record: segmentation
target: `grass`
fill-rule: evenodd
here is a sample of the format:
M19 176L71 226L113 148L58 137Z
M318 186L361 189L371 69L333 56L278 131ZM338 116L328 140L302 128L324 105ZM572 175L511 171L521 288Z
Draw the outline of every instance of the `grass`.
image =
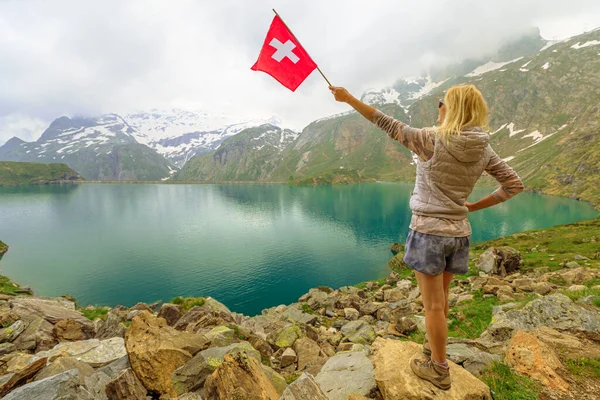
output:
M239 326L235 325L229 325L228 327L233 330L236 337L241 340L246 340L246 336L242 334Z
M198 298L193 298L191 297L185 298L178 296L171 300L171 304L181 305L182 309L185 311L187 311L196 306L202 306L204 305L206 301L205 299L200 297Z
M2 276L0 276L0 293L3 294L13 295L17 293L15 292L20 289L19 285L16 284L12 282L9 278Z
M493 392L495 400L538 400L538 395L539 385L527 377L518 374L510 369L507 365L500 363L495 363L482 373L481 380L487 384Z
M585 377L591 377L600 378L600 359L579 358L575 360L566 360L564 361L568 369L572 374Z
M600 286L600 277L596 277L598 278L593 278L593 279L584 283L584 285L590 287L590 288L594 286Z
M107 316L109 310L105 308L91 308L87 309L80 309L79 311L88 319L93 321L94 320L98 318L104 320L108 317Z
M563 294L570 298L571 300L576 301L588 296L599 296L600 298L600 289L586 289L584 290L576 291L564 290L559 292ZM598 307L598 304L594 304L597 305Z
M450 314L451 322L448 328L448 335L452 337L473 338L478 338L491 322L493 307L501 304L495 296L484 298L482 291L473 292L474 299L462 303L456 306L452 309ZM465 316L459 319L458 315Z
M292 384L292 383L298 379L301 375L300 373L292 373L294 374L287 375L286 374L285 379L288 385Z
M82 180L81 176L74 171L65 164L50 164L26 162L0 162L0 186L7 185L43 184L63 181Z

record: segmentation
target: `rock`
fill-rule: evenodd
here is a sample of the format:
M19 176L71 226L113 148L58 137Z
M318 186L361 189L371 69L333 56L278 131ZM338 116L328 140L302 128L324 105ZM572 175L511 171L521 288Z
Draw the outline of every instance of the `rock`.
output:
M582 291L587 289L588 288L584 285L572 285L566 290L573 291Z
M314 375L318 373L327 360L322 354L321 349L318 343L309 338L300 338L295 342L294 347L298 359L297 370L300 371L306 371Z
M109 313L105 321L104 320L97 331L95 338L100 340L113 338L116 337L124 338L125 328L121 321L120 317L117 314Z
M395 255L401 252L404 252L404 245L396 242L391 245L391 251L393 255Z
M10 326L6 328L0 329L0 343L8 342L12 342L22 333L23 333L25 329L25 325L23 321L19 320L10 325Z
M34 315L25 317L28 318L26 321L27 326L24 332L15 339L12 343L20 350L41 351L50 349L55 346L58 342L54 336L53 330L54 326L49 322L42 318Z
M93 400L108 400L108 397L106 395L106 385L112 380L109 376L102 372L98 371L89 377L84 378L85 384L85 388Z
M283 319L293 323L299 324L303 324L312 325L318 320L317 316L303 312L299 308L291 307L283 313Z
M469 372L473 375L477 377L481 375L485 370L487 368L496 362L502 362L502 357L498 355L485 352L476 352L475 354L466 359L463 363L463 367Z
M244 353L238 353L234 355L226 355L224 361L207 379L204 387L206 400L233 399L278 400L280 396L275 388L265 375L261 366L260 362Z
M593 333L600 333L600 311L587 309L575 303L567 297L561 294L554 294L533 300L519 310L502 311L495 314L492 322L482 336L482 338L504 341L511 337L513 330L529 331L541 326L546 326L560 330L572 330Z
M587 261L590 259L579 254L575 254L573 257L574 260L583 261Z
M522 262L521 254L515 249L508 247L490 247L480 256L477 265L478 268L488 274L498 275L503 277L519 269Z
M382 307L382 303L372 302L367 302L369 303L362 304L360 307L360 313L363 315L371 315L376 314L378 310Z
M17 349L15 345L11 343L2 343L4 344L0 344L0 356L1 356L12 353L17 351Z
M288 386L286 380L278 373L270 367L263 364L261 364L264 373L267 378L271 383L276 390L279 395L283 395L282 394Z
M582 298L577 301L577 303L590 306L595 306L600 303L600 296L591 295ZM0 355L2 354L1 347L0 345Z
M474 299L474 295L470 294L467 294L463 295L459 295L459 296L456 303L457 305L465 302L470 301Z
M344 311L345 319L352 321L357 320L360 316L360 315L359 311L353 308L345 308Z
M181 318L182 314L181 308L177 305L169 303L165 303L167 304L163 304L158 314L158 318L164 318L169 326L174 326L177 321Z
M565 267L571 269L579 268L581 267L578 263L574 261L570 261L565 264Z
M492 310L492 315L494 315L500 312L505 311L516 309L520 308L521 306L517 303L506 303L508 304L503 304L498 306L494 306Z
M385 290L384 293L384 301L389 302L396 302L407 298L406 293L405 291L398 288L392 288L394 289Z
M389 322L391 319L392 318L391 311L390 309L386 307L383 307L379 309L376 314L378 320L386 322Z
M396 285L398 289L399 289L406 292L411 290L412 288L412 281L407 279L403 280L398 281Z
M319 309L319 308L332 306L334 301L331 297L330 299L328 295L329 294L317 289L311 289L309 298L306 301L309 307L315 310Z
M90 377L95 372L93 368L87 364L72 357L61 357L44 367L36 376L34 380L37 381L57 375L67 371L75 369L78 370L78 374L80 379L80 383L83 385L86 377Z
M364 344L370 344L375 340L376 334L373 328L369 325L363 321L353 321L346 324L340 329L342 333L350 342Z
M279 400L329 400L327 396L323 392L315 380L313 376L307 373L303 373L302 375L286 388Z
M508 286L501 286L496 293L497 299L501 302L505 302L512 301L514 300L513 293L514 293L512 288Z
M298 325L290 325L280 329L267 336L267 341L278 348L285 348L293 346L294 342L300 337L304 336L302 331Z
M211 342L211 347L224 347L234 343L236 338L234 330L228 327L224 326L220 326L214 328L205 335L207 339Z
M15 372L12 372L9 379L4 382L0 385L0 397L5 396L15 388L22 384L26 382L38 373L41 369L45 367L47 362L47 358L40 358L35 361L30 362L17 369L15 368L11 369Z
M593 279L594 277L588 268L579 268L570 270L560 273L560 277L564 279L568 284L581 284Z
M226 355L245 353L250 357L254 358L260 361L261 357L260 353L256 350L247 342L241 342L226 347L218 348L210 348L199 353L172 374L172 380L175 391L180 394L191 391L196 391L202 389L207 377L215 371L219 365L223 362Z
M113 379L123 371L131 367L129 360L129 358L126 354L125 356L117 360L102 368L98 369L98 372L101 372L107 375L111 379Z
M475 355L477 353L472 348L463 343L456 343L447 345L446 354L448 359L457 364L461 364L467 360Z
M58 339L59 342L70 341L79 341L89 339L93 337L95 332L93 325L92 325L91 329L89 325L85 326L74 320L67 319L59 321L54 327L53 332L54 336Z
M51 361L60 356L66 355L77 359L97 368L107 365L119 359L127 354L123 338L113 338L101 341L97 339L92 339L84 341L72 342L64 342L55 346L53 349L46 351L37 353L38 356L48 357Z
M149 311L143 311L134 318L131 325L127 330L125 336L125 344L132 368L138 378L146 389L164 396L176 397L171 377L172 373L187 362L198 352L208 346L208 340L202 335L180 332L167 325L164 319L154 317Z
M147 391L138 379L132 369L126 369L120 373L117 377L110 381L106 386L106 395L109 400L146 400Z
M202 400L202 398L199 393L187 393L182 396L178 397L178 399L176 400Z
M532 289L532 291L538 294L543 295L549 294L552 290L552 286L547 282L536 282L531 285Z
M405 317L401 317L400 319L396 321L395 326L396 330L403 335L408 335L416 331L417 330L417 326L416 322L413 318Z
M423 399L458 400L491 400L491 394L487 386L464 369L449 361L450 372L452 379L452 387L446 391L437 388L430 383L419 378L413 373L409 365L410 360L417 357L422 357L422 346L412 342L402 342L394 340L378 338L373 345L373 354L371 358L373 362L376 382L385 400L419 400Z
M19 315L21 319L30 320L32 316L37 316L42 318L54 325L63 320L71 320L80 324L87 331L93 331L93 323L79 312L75 310L75 304L67 299L61 298L51 298L33 297L19 296L9 301L13 311Z
M567 392L569 388L569 384L558 374L556 370L562 367L562 364L552 349L547 346L542 342L538 340L534 334L519 331L514 334L509 344L509 349L505 357L505 362L519 373L525 374L540 382L545 386L552 389Z
M327 361L315 379L318 384L327 396L329 400L346 400L349 395L353 393L364 395L368 395L376 386L373 366L370 361L365 352L358 351L352 352L338 353Z
M283 353L281 357L281 361L280 364L281 368L285 368L293 364L295 364L297 360L297 356L295 351L291 348L287 348Z
M64 400L70 399L77 400L84 398L80 396L80 391L79 386L80 380L77 370L72 370L38 381L32 382L15 390L3 398L5 400Z

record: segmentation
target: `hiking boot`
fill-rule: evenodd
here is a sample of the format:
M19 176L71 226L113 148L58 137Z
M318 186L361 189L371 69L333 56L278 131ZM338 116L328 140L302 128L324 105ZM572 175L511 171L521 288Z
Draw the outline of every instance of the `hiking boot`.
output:
M424 360L414 359L411 361L410 366L413 372L420 378L428 381L437 387L443 390L448 390L451 386L451 380L449 372L449 368L438 365L429 358Z
M425 335L423 343L423 354L428 357L431 357L432 352L429 343L427 336L428 335Z

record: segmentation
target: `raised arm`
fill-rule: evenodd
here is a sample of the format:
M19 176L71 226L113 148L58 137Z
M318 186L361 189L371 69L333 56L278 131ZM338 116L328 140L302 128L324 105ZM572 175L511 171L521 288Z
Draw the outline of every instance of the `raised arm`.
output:
M494 206L511 198L524 190L524 184L516 172L494 152L486 168L486 172L495 178L501 186L496 191L475 203L465 203L471 213L472 212Z
M347 103L363 116L388 134L388 136L397 141L419 156L425 162L433 156L435 142L434 136L429 130L413 128L404 123L384 114L373 107L364 103L353 96L344 87L336 87L330 86L330 90L334 95L337 101Z

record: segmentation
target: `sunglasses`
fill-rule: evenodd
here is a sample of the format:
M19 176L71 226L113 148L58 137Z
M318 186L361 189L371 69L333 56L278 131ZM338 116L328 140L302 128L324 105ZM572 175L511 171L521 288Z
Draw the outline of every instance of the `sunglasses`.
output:
M444 100L439 100L438 107L439 108L441 108L446 104L442 101Z

